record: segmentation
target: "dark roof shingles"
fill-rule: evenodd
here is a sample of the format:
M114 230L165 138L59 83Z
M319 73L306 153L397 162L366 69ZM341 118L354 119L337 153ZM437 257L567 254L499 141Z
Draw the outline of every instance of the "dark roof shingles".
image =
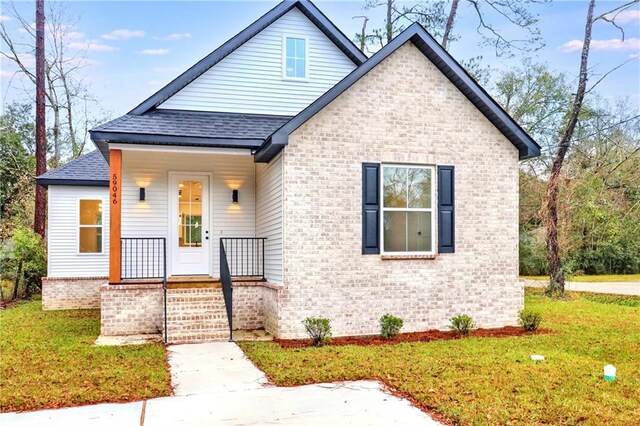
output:
M227 139L265 139L292 118L288 116L262 115L219 112L209 112L166 110L159 109L150 111L142 115L134 115L128 114L92 129L92 133L123 133L157 135L180 136Z
M85 182L90 185L108 186L109 174L109 167L101 153L97 149L91 152L75 159L64 165L49 171L35 178L40 185L63 184L62 182L77 182L75 183Z

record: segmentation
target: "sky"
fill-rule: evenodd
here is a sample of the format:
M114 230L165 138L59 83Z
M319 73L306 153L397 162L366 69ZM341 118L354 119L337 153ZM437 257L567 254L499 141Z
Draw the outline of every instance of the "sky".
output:
M74 24L67 32L68 44L71 51L87 51L81 72L84 83L99 102L103 116L113 118L124 114L276 5L278 1L210 1L188 2L164 1L68 1L64 3L67 15ZM629 61L599 84L597 92L610 101L625 97L633 108L639 108L640 101L640 4L618 17L625 29L625 41L613 26L600 21L594 25L590 66L594 73L593 80L616 66ZM566 74L573 84L577 78L587 5L586 1L557 1L535 6L531 9L540 16L539 26L545 47L528 56L536 63L545 63L552 69ZM467 59L481 54L483 65L489 65L493 71L492 76L521 65L522 55L512 58L498 58L492 48L480 47L473 11L465 5L459 13L454 31L462 38L451 46L450 52L457 59ZM370 28L383 25L384 9L363 11L364 1L328 1L316 0L315 4L349 37L355 37L363 21L354 16L368 15ZM1 107L15 101L25 101L33 90L31 83L16 75L14 66L2 57L0 61ZM1 0L0 19L15 37L25 36L18 29L18 21L11 17L9 3ZM16 1L14 5L21 15L30 18L34 13L34 1ZM625 2L597 1L596 16ZM518 36L504 23L501 28L507 36Z

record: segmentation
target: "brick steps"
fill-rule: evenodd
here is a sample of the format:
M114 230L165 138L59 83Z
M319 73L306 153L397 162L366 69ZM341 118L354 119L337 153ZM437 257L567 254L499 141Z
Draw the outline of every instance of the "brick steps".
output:
M222 290L216 287L202 287L198 286L189 288L168 288L167 293L167 329L168 343L192 343L219 340L227 340L229 336L228 324Z

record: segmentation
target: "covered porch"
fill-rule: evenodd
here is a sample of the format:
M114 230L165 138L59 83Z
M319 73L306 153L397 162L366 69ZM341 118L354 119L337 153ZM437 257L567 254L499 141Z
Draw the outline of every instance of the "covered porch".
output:
M101 287L102 335L162 333L166 342L208 341L229 338L234 329L274 328L277 295L282 283L282 201L281 162L277 159L268 164L257 164L253 156L263 142L262 138L220 139L220 132L227 131L244 119L226 114L227 121L218 123L215 136L185 136L183 118L196 114L200 120L220 118L216 113L204 113L155 111L155 116L182 126L181 135L170 135L161 127L153 127L163 134L131 133L131 123L140 125L140 116L132 117L125 133L97 128L91 136L109 161L109 283ZM278 121L265 120L275 126Z

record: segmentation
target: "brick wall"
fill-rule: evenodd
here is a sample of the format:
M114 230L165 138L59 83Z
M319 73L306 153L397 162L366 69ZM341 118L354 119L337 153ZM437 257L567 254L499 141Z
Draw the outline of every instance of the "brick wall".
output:
M284 266L285 288L277 298L277 335L285 338L304 337L301 319L310 315L331 318L335 336L379 333L378 318L387 312L404 317L404 332L446 327L451 316L467 312L482 328L515 324L518 310L523 307L523 287L518 281L518 151L411 43L406 43L291 135L284 153ZM456 181L456 253L436 255L434 259L383 260L380 255L361 255L361 167L363 162L455 165Z
M125 285L115 285L105 284L100 287L101 305L101 335L109 336L120 335L154 334L163 332L163 297L161 284Z
M42 280L42 302L43 310L85 309L93 309L100 308L100 286L108 281L106 277L89 277L67 278L45 277Z
M167 327L169 343L189 343L229 339L228 324L222 289L210 288L167 289ZM162 333L164 328L163 313L163 292L161 284L110 285L106 284L100 288L101 300L101 335L129 335ZM273 309L273 305L264 306L264 298L277 293L278 286L269 283L247 282L234 282L233 302L234 322L234 329L257 329L265 327L265 318L271 327L275 322L274 318L277 314Z

